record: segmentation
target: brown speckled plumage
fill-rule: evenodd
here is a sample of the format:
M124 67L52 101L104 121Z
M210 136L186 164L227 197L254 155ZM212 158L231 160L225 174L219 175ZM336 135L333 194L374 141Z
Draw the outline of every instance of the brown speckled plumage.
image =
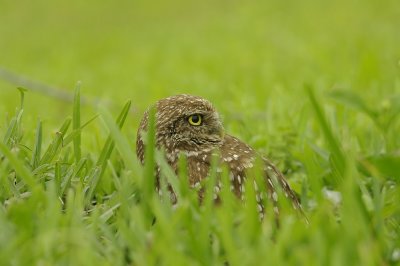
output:
M265 181L268 193L268 198L272 201L275 214L279 215L278 204L278 195L275 189L276 185L271 178L275 177L281 187L286 197L290 199L294 208L301 210L301 206L295 194L281 173L268 159L261 157L249 146L238 139L225 133L218 114L210 102L200 97L188 95L178 95L159 100L156 104L156 141L157 147L165 150L166 154L166 160L173 170L177 171L178 156L181 152L187 156L189 184L192 187L196 186L202 179L206 177L210 168L212 152L217 151L220 155L220 161L228 166L230 172L231 186L231 190L240 198L244 189L244 185L247 170L254 166L256 158L260 157L264 163L264 173ZM148 117L146 111L139 127L137 136L136 149L137 155L142 164L144 163L144 145L141 132L146 130ZM189 123L188 118L192 115L199 115L203 118L201 125L194 126ZM264 208L261 202L260 195L256 195L259 202L260 213L264 213ZM158 175L157 177L157 190L159 185ZM216 191L220 189L219 184ZM174 195L173 199L176 200Z

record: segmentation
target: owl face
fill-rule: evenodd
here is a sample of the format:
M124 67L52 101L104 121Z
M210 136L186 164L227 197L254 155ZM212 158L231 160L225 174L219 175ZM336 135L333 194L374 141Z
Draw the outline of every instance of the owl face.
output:
M218 114L215 110L211 103L199 97L188 95L178 95L160 100L157 104L157 136L158 144L168 149L172 148L182 151L195 151L219 147L222 143L224 135L224 130Z

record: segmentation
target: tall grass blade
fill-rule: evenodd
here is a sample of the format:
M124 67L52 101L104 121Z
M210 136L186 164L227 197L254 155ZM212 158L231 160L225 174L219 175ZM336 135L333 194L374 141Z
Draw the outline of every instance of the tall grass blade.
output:
M97 166L101 166L102 167L102 171L104 171L106 164L107 160L109 159L114 148L115 144L112 137L110 132L110 136L107 139L103 147L99 157L96 163ZM129 100L124 106L122 110L116 120L116 123L119 129L123 127L131 105L131 101ZM106 118L106 122L108 126L113 128L114 122L111 122L110 116L105 110L102 116Z
M97 186L100 179L101 169L102 168L96 167L94 168L93 168L89 176L89 181L85 189L85 191L87 191L85 195L85 205L87 208L91 204L91 200L93 196L95 190Z
M167 162L165 158L165 156L161 151L157 151L156 154L156 161L160 168L162 177L165 178L167 184L171 185L172 188L175 194L178 199L182 197L182 193L181 182L179 182L178 178L175 173L175 172ZM162 189L164 184L161 181L163 180L160 180L160 189ZM166 193L170 193L169 192L166 188L165 191Z
M36 169L39 165L41 155L42 139L42 123L39 119L37 126L36 133L36 138L33 151L32 160L31 165L32 163L32 169Z
M18 87L17 89L19 90L20 94L20 110L22 110L24 106L25 92L28 90L22 87Z
M147 220L149 226L152 219L152 214L150 210L149 202L151 202L152 196L154 192L155 181L156 177L155 176L156 166L155 155L156 131L155 125L156 121L156 111L155 107L149 109L148 115L147 136L145 143L146 143L145 156L145 160L144 171L142 180L143 198L143 205Z
M81 158L81 131L79 130L81 127L80 122L81 124L81 118L80 109L81 105L80 90L81 83L79 82L78 82L75 89L74 99L73 106L73 117L72 122L74 131L77 131L77 134L74 135L73 140L74 148L75 162L78 162Z
M10 124L7 129L6 133L4 137L3 142L10 147L14 146L18 146L19 140L22 136L21 129L22 116L24 111L24 94L26 90L23 88L18 88L18 89L20 93L20 107L17 111L16 115L11 119Z
M313 108L318 122L322 130L323 134L332 154L331 156L332 162L332 167L334 171L333 175L335 183L339 183L344 175L346 164L345 157L343 152L328 123L325 116L324 112L321 107L315 95L314 90L310 86L306 86L306 91L308 95L310 101Z
M54 169L54 176L55 184L57 195L61 195L60 190L61 192L62 176L61 170L61 166L60 162L55 162Z
M104 120L110 130L110 135L107 139L102 149L101 153L89 178L88 184L90 184L89 189L85 197L85 205L88 206L96 188L106 169L108 161L115 146L115 140L120 149L121 153L126 156L124 158L128 159L128 165L129 163L129 158L134 158L134 155L130 152L129 145L126 140L119 131L123 126L127 117L131 105L131 101L128 101L124 106L115 123L110 115L106 110L101 110L103 120Z

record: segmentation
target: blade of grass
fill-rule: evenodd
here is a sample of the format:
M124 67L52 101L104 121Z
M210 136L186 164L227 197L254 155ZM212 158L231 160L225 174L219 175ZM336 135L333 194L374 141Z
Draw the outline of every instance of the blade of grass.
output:
M81 84L82 83L78 82L75 89L74 99L73 106L73 117L72 121L73 125L73 130L75 131L76 129L77 133L78 134L75 134L73 138L75 161L76 162L80 161L81 157L81 131L79 130L81 126L80 125L81 116L80 111L80 88Z
M15 174L9 175L7 177L8 182L9 186L9 189L15 197L20 198L21 192L20 194L20 189L18 188L18 184L16 184L16 179L15 175L17 174L13 173Z
M61 183L62 179L61 172L61 166L60 162L57 161L55 164L54 174L55 184L57 192L57 195L61 195L60 190L61 192Z
M95 190L97 186L100 179L101 169L98 167L94 167L96 168L93 168L89 176L89 181L85 189L87 192L85 195L85 205L87 208L91 204L91 200L93 196Z
M236 232L235 225L235 217L237 213L236 207L238 207L240 203L230 189L231 184L229 174L229 170L225 167L222 168L221 179L222 187L220 193L222 201L222 207L215 209L215 212L217 220L217 224L216 233L225 251L227 260L230 265L240 265L240 261L237 247L233 232Z
M99 158L96 163L96 169L91 175L88 181L90 185L88 193L85 196L85 206L87 207L99 182L103 175L107 166L108 159L109 159L114 148L115 144L114 140L116 140L119 148L120 152L122 151L123 157L127 159L127 163L129 166L130 158L134 158L134 154L130 151L128 142L122 135L119 130L121 129L124 124L129 111L131 105L131 101L128 101L124 106L115 123L112 117L107 111L103 110L101 111L103 120L105 121L110 130L110 135L107 139L100 154Z
M313 108L318 122L321 128L326 141L331 151L332 155L332 167L334 171L335 183L339 183L343 178L345 170L346 164L345 157L343 152L330 127L326 119L324 112L321 107L319 103L311 86L306 86L306 91L310 100L311 104Z
M35 188L37 185L36 181L29 170L15 154L13 154L5 144L0 142L0 151L8 160L15 170L18 176L20 176L26 185L31 189Z
M60 150L63 142L63 138L65 135L71 123L71 118L67 118L64 122L59 131L58 131L53 139L52 143L49 145L40 162L40 164L49 163L53 160Z
M86 158L82 158L78 163L77 165L73 165L69 168L68 173L64 178L64 179L62 182L60 191L60 195L63 195L71 183L71 179L77 176L81 171L84 167L86 163L87 159Z
M36 139L35 141L31 165L32 163L32 169L36 169L38 167L40 160L41 155L42 139L42 123L39 119L36 131Z
M3 142L9 146L11 145L11 136L15 135L16 128L17 122L16 116L15 118L14 116L11 120L5 135L3 141ZM21 113L23 112L21 111L20 111Z
M79 128L78 129L74 129L72 132L65 136L64 140L63 141L63 146L66 146L75 139L76 135L80 135L83 129L89 124L96 119L99 115L96 115L90 119L83 125Z
M157 151L156 154L156 159L157 163L160 167L162 177L165 177L167 183L171 185L173 190L175 194L178 199L182 197L182 191L181 184L178 179L174 171L171 167L167 162L165 158L165 156L161 151ZM168 193L169 193L167 189L166 191Z
M24 100L25 92L27 92L27 89L26 89L22 87L18 87L17 89L19 90L20 94L20 110L22 110L24 105Z
M107 160L109 159L115 145L115 144L110 131L110 135L107 139L99 157L97 161L96 165L102 167L102 172L105 169ZM117 119L116 122L118 128L121 129L124 124L129 111L131 105L131 101L129 100L124 106ZM109 114L104 110L103 118L105 118L107 126L112 128L114 129L113 133L118 132L118 130L115 130L113 120Z
M18 89L20 93L20 107L16 114L11 120L3 141L4 141L4 143L10 147L13 145L16 145L18 141L21 134L20 131L23 112L24 100L24 93L26 90L22 88L18 88Z
M155 159L155 154L156 146L155 148L156 139L155 122L156 111L155 107L149 109L148 116L147 137L146 141L145 158L144 171L142 179L143 199L143 209L145 213L147 224L150 226L152 222L153 216L149 203L151 202L152 197L154 193L156 164Z
M210 255L210 245L209 241L210 237L210 232L212 231L212 227L214 212L215 208L214 207L215 202L214 195L218 195L218 191L214 191L214 188L222 184L219 184L217 170L219 157L214 154L211 159L211 165L208 177L204 181L204 195L203 202L200 213L202 217L202 221L200 225L200 228L196 228L195 236L196 250L199 250L198 256L201 261L203 265L213 265L213 259Z

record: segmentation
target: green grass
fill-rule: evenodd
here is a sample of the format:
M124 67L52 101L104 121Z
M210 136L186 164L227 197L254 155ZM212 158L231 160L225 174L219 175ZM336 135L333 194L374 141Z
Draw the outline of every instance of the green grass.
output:
M397 1L331 1L327 3L312 0L283 2L279 1L206 1L130 2L70 1L64 4L46 0L17 2L0 0L0 246L0 265L192 265L262 265L400 265L400 70L399 66L400 54L400 11ZM191 93L210 99L221 113L226 130L270 157L284 173L301 197L309 225L284 202L279 230L271 216L259 223L254 207L252 186L246 187L248 202L242 205L228 190L222 189L223 207L212 206L212 193L207 193L202 207L197 204L196 192L187 188L184 173L178 179L152 147L146 151L147 164L143 167L138 163L134 151L137 126L144 110L159 98L178 93ZM152 169L156 161L162 165L163 176L174 186L180 199L178 207L171 207L165 187L161 199L153 189ZM216 181L214 171L204 185L211 188ZM225 189L229 178L224 177Z

